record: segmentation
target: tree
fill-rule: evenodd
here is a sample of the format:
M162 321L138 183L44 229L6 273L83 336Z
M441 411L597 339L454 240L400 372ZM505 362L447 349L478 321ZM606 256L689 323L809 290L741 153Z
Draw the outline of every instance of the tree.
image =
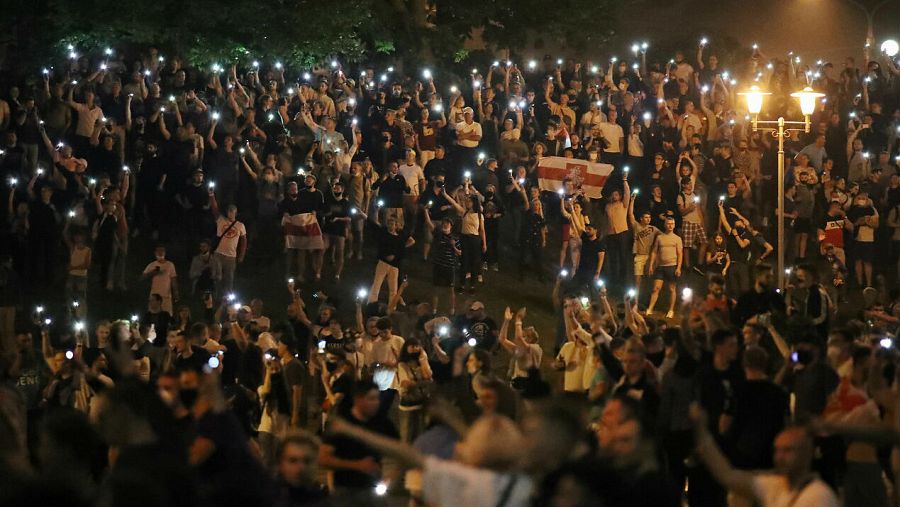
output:
M384 55L409 61L452 60L477 28L486 44L514 50L523 47L534 34L560 42L573 51L602 44L612 31L615 3L611 0L560 0L551 6L537 0L448 0L430 4L428 0L337 0L327 3L304 0L274 0L264 3L228 0L95 0L85 2L71 0L7 0L14 3L4 20L0 20L0 43L7 51L0 53L0 68L33 71L51 58L58 59L70 42L82 51L99 51L102 47L156 46L164 53L180 55L194 64L241 62L259 58L277 58L285 63L308 67L333 56L352 62Z

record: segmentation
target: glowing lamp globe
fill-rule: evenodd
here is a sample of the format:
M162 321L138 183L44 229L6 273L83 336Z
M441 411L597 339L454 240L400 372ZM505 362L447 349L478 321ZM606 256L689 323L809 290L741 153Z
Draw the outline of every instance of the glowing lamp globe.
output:
M813 91L811 87L806 87L801 91L792 93L791 96L799 99L802 113L806 116L811 115L815 110L816 103L817 99L823 97L824 94Z
M763 92L758 86L754 85L747 91L738 94L744 96L747 102L748 110L752 115L758 115L762 108L764 97L771 94L767 92Z

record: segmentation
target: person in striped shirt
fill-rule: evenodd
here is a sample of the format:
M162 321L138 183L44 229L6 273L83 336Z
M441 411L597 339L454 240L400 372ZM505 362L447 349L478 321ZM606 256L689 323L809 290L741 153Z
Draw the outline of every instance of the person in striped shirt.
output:
M433 277L433 287L438 288L449 288L450 313L455 312L455 294L454 289L460 258L462 254L460 239L453 231L453 221L448 215L441 219L439 230L434 230L438 228L431 218L430 209L426 205L425 210L425 224L432 232L434 238L432 249ZM438 294L436 291L433 296L433 308L438 308Z

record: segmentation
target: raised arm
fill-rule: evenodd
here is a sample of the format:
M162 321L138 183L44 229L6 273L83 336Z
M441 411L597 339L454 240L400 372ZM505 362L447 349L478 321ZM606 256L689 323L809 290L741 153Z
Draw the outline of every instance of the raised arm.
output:
M718 202L719 216L719 222L727 234L731 234L732 228L727 219L724 208L724 203L721 201Z
M210 124L210 127L206 138L208 143L211 150L217 150L217 144L214 139L214 132L215 132L218 120L213 118Z
M706 424L706 418L699 406L693 405L690 410L695 429L696 453L716 480L725 488L736 492L748 498L756 498L753 486L753 475L749 472L735 469L718 447Z
M508 351L512 353L516 348L516 344L508 339L508 332L509 324L512 319L512 313L510 308L506 307L504 314L504 319L499 331L498 338L501 346Z

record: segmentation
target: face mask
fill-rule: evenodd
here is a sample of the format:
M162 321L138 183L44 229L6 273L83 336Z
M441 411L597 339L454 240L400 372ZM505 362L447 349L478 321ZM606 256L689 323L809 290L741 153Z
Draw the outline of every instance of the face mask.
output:
M198 389L181 389L179 393L179 397L184 407L189 409L192 408L198 397Z
M495 192L490 191L486 191L484 196L488 198L493 197L494 193Z
M333 373L337 370L338 364L334 362L326 362L326 369L329 373Z

